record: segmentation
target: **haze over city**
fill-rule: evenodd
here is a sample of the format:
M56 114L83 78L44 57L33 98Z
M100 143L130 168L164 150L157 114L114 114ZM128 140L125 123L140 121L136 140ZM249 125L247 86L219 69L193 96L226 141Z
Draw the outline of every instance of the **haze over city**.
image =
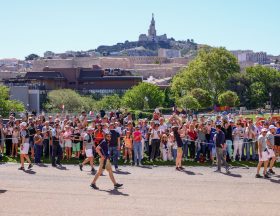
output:
M213 1L203 0L177 0L172 2L165 0L156 0L152 1L144 0L140 2L127 0L119 1L110 0L106 1L86 0L80 2L71 0L25 1L14 0L1 2L0 18L3 22L0 38L0 58L16 58L23 59L32 52L42 56L45 51L62 52L69 50L85 50L94 49L101 45L110 45L127 40L136 42L140 33L147 33L147 27L150 22L152 13L154 12L158 34L165 34L178 40L194 39L198 44L207 44L213 46L223 46L230 50L249 49L256 51L263 51L275 55L280 55L278 43L279 41L280 29L278 28L279 16L278 10L280 2L276 0L251 0L245 1L239 0L233 1L217 0Z

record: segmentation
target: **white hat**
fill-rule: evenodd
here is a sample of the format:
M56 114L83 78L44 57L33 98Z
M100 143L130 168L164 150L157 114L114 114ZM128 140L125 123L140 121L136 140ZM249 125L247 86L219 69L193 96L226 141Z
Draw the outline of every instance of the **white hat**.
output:
M27 123L26 122L22 122L20 125L20 126L25 127L27 126Z
M273 125L270 125L269 128L269 130L273 129L277 129L278 128Z
M262 128L261 132L267 132L267 129L266 128Z
M89 128L88 126L87 131L91 131L96 130L94 128L90 127Z

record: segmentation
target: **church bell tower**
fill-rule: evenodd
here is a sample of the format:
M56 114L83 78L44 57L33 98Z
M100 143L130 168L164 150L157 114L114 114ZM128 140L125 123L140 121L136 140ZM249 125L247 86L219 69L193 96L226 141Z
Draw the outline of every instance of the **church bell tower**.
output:
M156 37L156 35L155 22L154 18L154 14L152 14L152 18L150 26L148 32L148 37L153 39L154 41Z

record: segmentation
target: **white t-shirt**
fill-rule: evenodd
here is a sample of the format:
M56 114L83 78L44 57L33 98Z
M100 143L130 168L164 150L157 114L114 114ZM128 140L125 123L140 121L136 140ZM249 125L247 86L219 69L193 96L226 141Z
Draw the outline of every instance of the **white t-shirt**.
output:
M151 138L154 139L160 139L159 134L160 130L158 129L159 130L152 129L151 134Z

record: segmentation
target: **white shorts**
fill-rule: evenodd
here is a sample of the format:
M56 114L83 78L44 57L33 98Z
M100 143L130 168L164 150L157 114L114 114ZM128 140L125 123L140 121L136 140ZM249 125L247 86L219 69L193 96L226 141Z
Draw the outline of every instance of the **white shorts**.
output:
M86 153L86 157L93 157L93 153L92 149L88 149L84 152Z
M19 142L18 138L12 138L12 143L14 144L18 144Z
M25 143L21 146L20 150L20 154L28 154L29 148L29 143Z
M268 152L266 151L262 151L262 157L259 157L259 161L261 162L265 162L266 161L269 159Z
M275 153L273 149L268 149L268 157L269 159L273 157L275 157Z
M72 141L70 140L65 140L65 147L67 147L71 148L72 146Z

